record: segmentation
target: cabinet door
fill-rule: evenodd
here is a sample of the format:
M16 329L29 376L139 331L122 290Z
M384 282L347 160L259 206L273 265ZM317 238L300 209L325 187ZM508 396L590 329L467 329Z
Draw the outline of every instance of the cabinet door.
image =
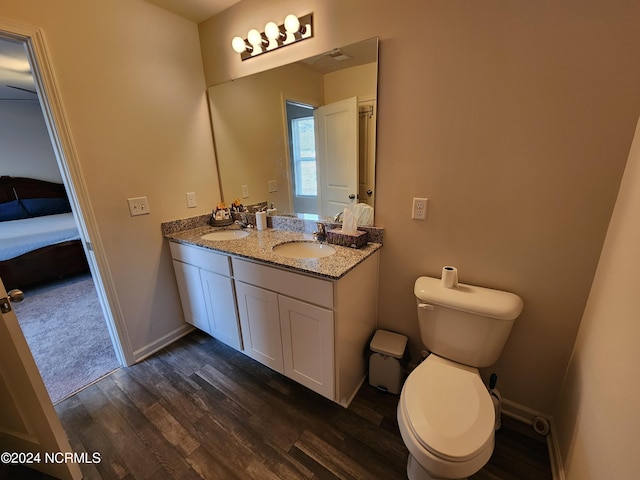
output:
M185 321L206 332L210 333L207 311L205 303L199 269L198 267L175 260L173 260L174 269L185 318Z
M284 357L284 371L286 376L334 401L335 389L334 346L334 324L332 311L284 296L279 296L280 323L282 335L282 345Z
M278 308L278 295L272 292L240 282L236 281L236 292L242 332L243 350L245 354L283 374L283 362L280 323Z
M205 270L201 269L200 275L209 324L211 335L237 350L241 349L240 335L238 319L235 305L235 301L232 280L228 277Z

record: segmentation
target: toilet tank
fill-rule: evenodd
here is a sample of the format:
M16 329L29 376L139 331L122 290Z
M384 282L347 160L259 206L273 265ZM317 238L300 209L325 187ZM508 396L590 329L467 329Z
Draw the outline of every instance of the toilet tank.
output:
M477 368L490 366L498 360L511 331L514 321L521 313L523 306L522 298L512 293L460 283L456 288L444 288L440 278L420 277L415 281L414 292L417 301L419 326L422 340L428 350L442 357Z

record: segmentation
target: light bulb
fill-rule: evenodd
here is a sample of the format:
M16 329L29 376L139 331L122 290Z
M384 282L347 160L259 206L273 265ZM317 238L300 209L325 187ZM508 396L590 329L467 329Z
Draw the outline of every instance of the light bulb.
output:
M265 25L265 27L264 31L266 36L271 40L277 40L280 36L281 34L278 25L274 22L270 22Z
M285 18L284 25L287 32L294 33L298 32L300 28L300 22L297 16L290 14Z
M238 53L243 53L246 49L246 45L245 40L238 36L237 36L233 38L232 43L232 49Z
M259 31L255 29L253 29L248 32L247 38L250 43L255 47L257 47L261 46L262 42L262 37Z

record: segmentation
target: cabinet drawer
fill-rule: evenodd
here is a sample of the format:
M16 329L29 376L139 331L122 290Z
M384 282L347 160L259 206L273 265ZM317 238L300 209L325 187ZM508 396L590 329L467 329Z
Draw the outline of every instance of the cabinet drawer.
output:
M205 270L227 276L231 276L230 265L230 258L226 255L214 252L210 250L199 247L186 245L174 242L170 242L170 248L173 259L179 261L197 266Z
M333 282L262 265L236 258L232 259L235 279L301 300L331 309L333 308Z

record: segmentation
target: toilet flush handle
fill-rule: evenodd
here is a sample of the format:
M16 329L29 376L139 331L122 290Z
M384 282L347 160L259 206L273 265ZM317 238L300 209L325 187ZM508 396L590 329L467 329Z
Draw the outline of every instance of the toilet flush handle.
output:
M429 304L425 303L419 303L418 306L419 309L430 310L435 310L435 309L434 305Z

